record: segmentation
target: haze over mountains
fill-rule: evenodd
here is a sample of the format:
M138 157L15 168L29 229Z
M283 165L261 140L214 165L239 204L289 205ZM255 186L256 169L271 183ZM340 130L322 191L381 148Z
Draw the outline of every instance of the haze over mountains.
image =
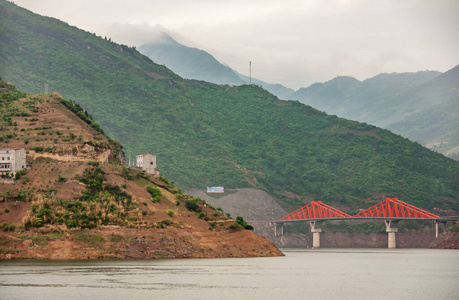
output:
M307 88L302 88L293 94L292 98L331 114L350 119L368 123L391 130L423 145L458 160L459 156L459 66L458 66L443 74L435 71L425 71L414 73L403 73L381 74L361 82L351 77L339 77L322 84L315 84Z
M285 209L297 208L310 200L320 200L345 208L368 207L368 203L376 203L388 196L396 197L422 207L445 211L449 209L458 210L459 178L459 163L381 128L328 115L297 101L283 101L256 85L229 86L184 79L165 67L157 64L133 48L117 44L54 19L39 16L6 1L0 0L0 37L0 76L28 93L43 92L46 81L50 91L57 91L65 98L76 102L93 116L107 134L123 144L127 153L133 155L149 152L158 155L158 169L182 188L204 189L208 186L224 186L228 188L257 188L269 192Z
M243 75L220 63L210 54L202 50L185 46L177 42L166 33L162 32L157 40L139 47L139 51L156 62L164 65L176 73L185 78L202 80L219 84L237 85L251 82L264 88L282 99L295 99L330 114L375 125L380 127L389 129L410 139L455 159L459 160L459 117L457 113L459 109L459 76L458 66L444 74L434 71L422 71L414 73L402 73L380 74L361 82L354 78L346 76L337 77L325 83L317 83L305 88L301 88L296 92L282 85L268 83Z
M176 73L184 78L201 80L218 84L239 85L249 83L253 83L262 87L282 99L287 99L295 91L280 84L271 84L239 73L227 66L219 62L210 54L202 50L196 48L188 47L177 42L171 36L164 32L159 32L157 38L152 42L143 45L138 48L139 52L145 55L158 64L163 64Z

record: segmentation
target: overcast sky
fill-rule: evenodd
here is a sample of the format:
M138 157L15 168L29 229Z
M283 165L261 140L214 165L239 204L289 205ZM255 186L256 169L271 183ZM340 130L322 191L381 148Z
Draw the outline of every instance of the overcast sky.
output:
M252 76L271 83L279 83L295 89L308 86L315 82L323 82L340 75L352 76L362 80L383 73L429 70L446 71L459 64L459 0L254 0L13 0L16 4L39 14L54 17L73 25L101 36L106 36L119 43L131 46L139 46L151 40L158 28L163 28L181 43L207 51L223 63L243 74L249 74L249 61L252 61Z

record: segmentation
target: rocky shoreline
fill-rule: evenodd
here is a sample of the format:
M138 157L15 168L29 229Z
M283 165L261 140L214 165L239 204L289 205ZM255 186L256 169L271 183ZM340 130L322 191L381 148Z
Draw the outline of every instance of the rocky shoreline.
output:
M459 249L459 232L446 232L442 234L430 244L429 248L436 249Z

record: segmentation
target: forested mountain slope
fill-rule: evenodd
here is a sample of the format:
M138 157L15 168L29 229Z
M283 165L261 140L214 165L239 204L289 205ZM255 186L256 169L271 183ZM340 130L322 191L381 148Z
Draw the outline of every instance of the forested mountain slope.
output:
M49 91L56 91L66 98L73 100L87 110L102 126L105 132L123 144L126 152L133 155L148 152L158 155L158 169L182 188L204 188L208 186L224 186L228 188L257 186L275 196L286 209L300 206L310 199L320 200L345 208L369 207L367 202L376 202L388 195L425 208L458 209L459 179L459 163L385 130L368 125L331 116L298 102L282 101L261 88L251 85L233 87L183 79L164 67L156 64L132 48L116 44L56 20L36 15L4 0L0 2L0 76L27 92L42 92L46 81L49 85Z
M456 159L459 159L459 117L457 113L459 109L459 65L443 74L433 71L425 71L413 73L402 73L382 74L361 82L349 77L338 77L325 83L318 83L297 91L292 97L327 113L354 120L371 124L391 130L423 145Z
M278 97L282 99L289 99L294 90L285 87L280 84L271 84L254 78L250 78L239 73L218 61L210 54L200 49L188 47L179 43L166 33L162 31L158 36L155 41L143 45L138 48L139 52L145 55L158 64L163 64L182 77L188 79L196 79L219 84L240 85L246 83L253 83L262 87Z
M185 46L177 42L171 37L164 32L157 42L145 44L139 47L139 52L150 58L159 64L163 64L184 78L202 80L219 84L239 85L245 83L230 68L221 64L210 54L202 50Z

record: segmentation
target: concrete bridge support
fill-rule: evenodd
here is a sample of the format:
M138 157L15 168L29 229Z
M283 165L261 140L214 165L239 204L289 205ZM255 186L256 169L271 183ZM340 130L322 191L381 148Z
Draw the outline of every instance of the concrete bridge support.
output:
M282 236L284 233L284 224L282 223L281 223L274 222L270 224L273 224L274 228L274 236Z
M442 220L437 220L439 219L435 220L435 227L436 237L437 239L440 233L440 231L443 232L446 225L446 221ZM440 224L443 224L442 229L440 229Z
M322 222L318 221L310 221L311 232L313 233L313 248L320 248L320 234L322 231L322 229L320 227L322 226Z
M386 227L386 231L388 234L388 248L396 248L396 232L398 232L398 227L397 229L398 221L390 220L386 220L385 223Z
M435 229L436 233L435 237L438 238L439 234L439 223L437 219L435 222Z

